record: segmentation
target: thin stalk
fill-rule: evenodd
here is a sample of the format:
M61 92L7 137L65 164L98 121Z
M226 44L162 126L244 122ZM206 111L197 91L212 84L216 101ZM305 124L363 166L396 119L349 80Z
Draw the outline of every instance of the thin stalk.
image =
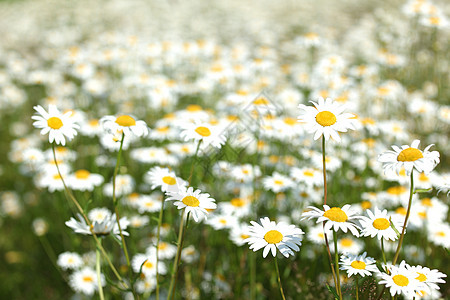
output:
M202 142L202 140L199 140L194 156L194 159L191 165L190 173L188 179L188 185L190 186L193 174L195 162L196 162L198 153L200 148L200 146Z
M256 299L256 257L254 252L253 252L249 254L250 258L250 299L252 300Z
M96 268L98 287L100 300L104 300L103 287L102 288L101 275L100 256L100 251L98 247L96 247Z
M162 196L161 201L161 208L159 214L158 225L157 232L156 251L156 264L155 269L156 267L156 300L159 300L159 274L158 270L159 256L159 251L160 235L160 231L162 222L164 203L164 199Z
M278 284L280 291L282 299L285 300L285 298L282 286L280 277L278 264L277 262L277 258L275 255L274 260L277 276Z
M407 211L405 219L397 248L396 252L394 256L392 264L395 265L399 256L400 251L402 246L403 240L405 233L406 228L410 213L412 201L412 199L414 192L413 172L413 170L411 170L410 179L410 193Z
M335 262L336 274L336 278L337 284L336 289L338 293L340 300L342 300L342 294L340 285L339 266L339 256L337 242L337 235L335 231L333 231L333 236L335 252Z
M185 209L184 207L182 214L179 229L177 245L177 254L176 254L174 262L173 267L169 289L169 293L167 299L173 299L174 297L176 283L176 279L181 255L183 240L184 242L184 221ZM189 215L188 213L188 217L189 219Z
M102 253L116 277L123 285L126 289L128 286L122 278L112 263L94 231L91 223L81 206L74 196L72 192L68 188L60 171L59 166L57 162L55 150L55 145L56 144L52 143L52 149L54 161L59 175L61 179L67 195L72 201L75 205L80 213L83 217L90 229L92 235L96 243L97 247L99 247Z
M384 240L382 237L381 241L381 245L382 255L383 261L386 267L386 271L387 269L387 263L384 247Z
M359 288L358 277L356 274L355 278L356 288L355 292L356 290L356 300L359 300Z

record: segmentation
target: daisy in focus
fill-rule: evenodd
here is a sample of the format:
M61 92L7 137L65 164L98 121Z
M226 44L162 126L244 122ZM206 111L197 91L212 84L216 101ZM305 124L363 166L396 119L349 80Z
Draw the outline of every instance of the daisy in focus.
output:
M418 171L427 174L433 170L440 161L440 154L436 151L428 151L434 144L429 145L422 151L417 148L420 142L419 140L414 140L410 146L404 144L401 148L397 146L392 146L393 150L389 150L379 155L378 161L383 163L383 168L385 172L389 170L395 171L398 174L401 169L404 168L408 177L414 168Z
M217 207L214 199L209 197L211 196L206 193L201 193L201 190L198 189L194 191L193 187L187 188L181 188L176 192L167 192L168 197L165 201L175 201L174 204L179 209L186 208L186 213L191 213L195 221L199 223L200 217L206 217L208 213L207 209L216 209Z
M133 117L129 115L121 115L117 117L115 116L105 116L100 119L100 122L103 128L108 132L114 133L118 131L123 132L126 136L131 135L138 137L146 136L149 131L146 123L141 120L137 120Z
M302 237L300 236L305 233L300 229L295 227L295 225L289 225L283 222L277 223L271 220L267 217L259 219L261 224L253 221L249 222L253 225L248 227L250 237L243 241L250 244L250 249L255 252L264 247L263 254L264 259L270 251L275 258L277 248L283 256L288 257L294 255L294 251L298 252L300 250L299 246L301 245Z
M37 115L32 116L32 119L36 121L33 124L34 127L41 129L41 135L49 134L49 142L52 143L54 142L59 145L60 144L64 146L66 142L66 137L70 142L77 134L76 129L79 129L79 127L74 121L71 117L73 111L69 111L64 114L58 110L56 106L50 104L48 113L42 106L38 105L33 107L37 111Z
M330 98L325 99L319 98L318 103L311 101L314 107L301 104L297 107L301 108L301 113L298 118L298 121L305 124L306 131L310 133L314 133L314 140L318 139L323 135L327 142L330 137L339 143L341 139L338 132L347 132L348 128L354 130L354 121L355 115L348 113L344 113L345 106L334 101Z
M416 296L416 292L420 292L426 288L424 284L420 282L417 278L417 273L407 268L405 261L402 261L399 266L394 265L389 267L390 274L385 273L381 273L381 279L378 284L384 284L388 288L390 288L390 292L391 296L403 294L407 299L411 299Z
M334 231L342 230L345 234L348 230L357 237L359 236L359 231L358 233L359 226L351 221L356 220L363 218L360 216L356 216L355 213L351 210L351 206L347 204L342 207L342 209L338 207L333 207L331 208L327 205L323 205L324 211L312 206L307 207L311 211L303 212L301 220L307 219L318 218L316 223L325 222L324 230L330 230L332 227Z
M349 278L353 275L359 275L363 277L368 276L372 276L372 273L379 273L378 269L375 264L376 260L370 257L366 257L367 253L365 252L361 255L351 255L353 254L346 255L342 255L340 264L342 265L341 270L346 270Z
M388 216L387 209L382 211L377 208L376 207L373 213L371 210L366 210L368 217L362 218L360 221L362 229L361 233L363 237L364 236L371 236L372 238L376 236L380 240L382 239L395 241L398 237L397 234L391 226L390 221L392 222L397 230L400 231L403 226L402 221L397 218L392 218Z
M416 272L417 275L416 279L418 280L425 285L426 288L424 290L425 294L432 294L434 290L435 291L440 289L440 287L436 284L439 283L445 283L445 280L441 279L448 276L447 275L441 272L440 272L436 269L431 270L430 268L420 266L412 266L409 268L408 264L406 267L412 271L412 272Z

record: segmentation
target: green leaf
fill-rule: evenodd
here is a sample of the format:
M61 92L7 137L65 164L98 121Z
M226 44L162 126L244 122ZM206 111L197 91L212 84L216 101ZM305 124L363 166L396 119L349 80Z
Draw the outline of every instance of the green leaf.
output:
M393 230L394 230L397 235L397 238L399 238L401 234L399 232L396 228L391 219L391 217L389 218L390 226Z
M327 287L331 294L332 293L334 296L335 300L339 299L339 296L336 291L335 288L331 287L330 285L326 284Z
M416 189L414 192L414 194L419 193L426 193L432 191L432 188L428 188L430 189Z

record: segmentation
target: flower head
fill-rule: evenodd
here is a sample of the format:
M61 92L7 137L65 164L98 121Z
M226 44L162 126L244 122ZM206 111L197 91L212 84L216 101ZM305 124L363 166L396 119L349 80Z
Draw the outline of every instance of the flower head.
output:
M428 151L434 144L429 145L422 151L417 148L420 142L419 140L414 140L411 146L403 145L401 148L397 146L392 146L393 150L389 150L379 155L378 161L382 162L384 171L391 170L395 171L397 175L403 166L407 175L410 175L414 168L418 171L427 174L431 172L440 161L439 156L440 158L439 152L435 151Z
M311 101L314 107L301 104L298 106L302 111L298 118L299 122L304 123L307 131L314 134L314 140L318 139L323 135L327 141L331 137L339 143L341 139L338 132L347 132L348 129L355 129L354 124L354 115L350 113L344 113L345 106L338 103L329 98L325 100L320 97L318 103Z
M349 278L353 275L359 275L363 277L367 276L371 276L373 272L378 274L378 269L375 264L376 260L370 257L366 257L367 253L365 252L361 255L354 255L350 254L341 256L341 260L340 264L341 266L340 270L346 270Z
M301 229L297 228L293 225L289 225L283 222L277 223L266 217L260 219L260 224L251 220L252 226L249 226L249 235L251 236L243 241L250 244L250 247L254 252L264 247L263 254L264 259L270 251L275 258L277 248L286 258L290 255L294 255L294 251L299 251L301 243L302 237L301 237L304 233Z
M133 135L137 137L146 136L149 131L146 123L140 120L136 120L134 116L126 115L113 116L109 115L110 116L105 116L100 119L100 122L102 126L106 131L114 133L118 131L123 132L126 136Z
M76 129L80 129L78 125L74 123L73 119L71 117L73 111L69 111L63 114L53 105L49 105L49 109L48 113L42 106L38 105L33 107L37 111L38 115L32 116L32 119L36 121L33 124L34 127L41 129L41 134L44 135L49 133L49 142L51 143L55 142L57 144L65 145L66 141L65 136L70 142L77 134Z
M379 281L379 284L383 284L390 289L391 296L398 294L402 294L408 299L412 299L416 294L416 292L419 292L425 288L425 285L418 280L416 272L413 271L408 268L406 262L402 261L399 266L394 265L389 267L389 274L385 273L381 273L382 280Z
M365 217L360 221L362 228L362 235L365 236L377 237L380 241L381 238L394 241L398 238L397 234L391 226L390 223L392 221L396 229L400 231L402 227L402 223L400 219L388 217L388 213L386 209L382 211L377 208L375 208L374 212L367 210L366 211L369 217Z

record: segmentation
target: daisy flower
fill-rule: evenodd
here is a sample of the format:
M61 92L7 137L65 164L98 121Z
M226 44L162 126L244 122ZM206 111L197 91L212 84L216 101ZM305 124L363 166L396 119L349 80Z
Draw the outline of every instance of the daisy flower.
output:
M254 252L264 247L263 254L264 259L270 251L275 258L277 248L283 256L288 257L290 255L294 255L294 251L299 251L302 239L301 235L305 233L300 229L295 227L295 225L289 225L283 222L277 223L271 220L267 217L259 219L261 224L251 221L252 226L249 226L249 235L251 236L244 241L250 245L250 249L254 251Z
M263 184L266 189L271 190L275 193L281 192L286 190L294 186L294 182L288 177L277 172L273 172L272 176L265 177L263 180Z
M307 238L315 244L324 245L325 243L325 236L323 226L322 224L316 224L318 225L311 226L308 231L307 234ZM325 233L327 234L327 237L330 237L332 235L332 231L328 229Z
M152 189L154 189L159 186L163 192L171 191L175 191L181 186L185 187L187 183L181 178L176 176L174 172L169 170L168 168L163 168L156 166L149 170L146 175L145 180L150 184Z
M405 261L402 261L399 266L389 266L390 274L385 273L381 273L381 279L378 284L384 284L388 288L390 288L390 292L391 296L398 294L403 294L406 298L411 299L415 296L416 292L424 289L424 285L417 278L417 273L410 270L406 267Z
M348 229L354 235L358 237L359 236L358 229L360 229L359 226L352 222L354 220L361 219L361 216L355 216L355 212L351 211L351 206L347 204L342 207L342 209L338 207L333 207L331 208L327 205L323 205L324 211L312 206L306 207L311 210L302 214L302 220L307 219L317 218L317 223L326 222L324 228L326 230L333 228L334 232L335 231L341 230L346 233Z
M74 291L87 295L92 296L98 288L97 274L93 269L89 267L84 268L75 272L70 276L69 280L69 284ZM105 287L105 279L103 274L101 274L101 285Z
M409 268L412 272L416 272L417 277L415 278L418 280L424 284L425 284L427 288L426 287L425 292L429 294L433 290L438 290L441 288L436 284L439 283L445 283L445 280L441 279L444 277L447 277L447 275L443 273L436 269L431 270L430 268L417 265L419 266L412 266Z
M338 239L337 243L338 247L338 252L344 254L353 254L355 255L361 252L364 248L364 245L360 240L349 237L343 237L345 238ZM334 244L331 244L330 248L333 253L335 250Z
M379 155L378 161L383 163L383 167L384 171L391 170L396 171L398 175L401 168L404 167L407 175L410 175L414 167L418 171L426 174L430 173L439 162L440 153L436 151L428 151L434 144L429 145L422 151L417 148L420 142L419 140L414 140L410 146L404 144L401 148L397 146L392 146L393 150L389 150Z
M207 209L216 209L217 206L214 199L209 197L211 196L206 193L201 193L201 190L198 189L194 191L193 186L188 188L181 188L176 192L168 192L167 195L169 196L165 201L175 201L174 204L179 209L186 208L186 213L191 213L195 221L199 222L200 217L204 216L205 218L208 213Z
M141 214L147 213L149 212L150 213L160 211L162 203L161 204L161 199L158 199L163 196L161 195L157 196L151 195L141 195L139 198L138 202L136 203L136 207Z
M140 120L136 120L133 116L127 115L121 115L117 117L109 115L110 116L105 116L100 119L100 123L105 130L109 132L115 132L119 131L123 132L126 136L129 135L133 135L137 137L145 136L148 134L149 130L147 125L144 121Z
M223 134L222 129L217 126L214 126L208 123L195 123L193 124L189 124L185 125L180 135L186 141L193 140L202 142L201 146L203 150L210 145L217 148L221 148L226 142L226 138Z
M76 129L80 129L78 125L74 123L74 121L71 117L73 111L69 111L63 114L53 105L49 105L49 110L47 113L42 106L38 105L33 107L37 111L38 115L32 116L32 119L36 121L33 124L34 127L41 129L41 135L49 134L49 142L52 143L60 144L64 146L66 142L66 137L70 142L77 134Z
M95 187L100 185L103 183L104 179L100 174L95 174L83 169L81 169L76 171L72 174L67 177L67 182L70 187L75 190L86 191L93 191Z
M376 207L373 213L371 210L366 210L369 218L365 217L360 220L362 230L361 232L362 236L371 236L372 238L376 236L380 240L382 239L395 241L398 237L396 232L394 230L390 225L390 219L394 225L399 232L403 226L402 221L397 218L390 218L388 215L387 209L382 211L377 208Z
M340 270L346 270L349 278L353 275L359 275L363 277L368 276L372 276L372 273L379 273L378 269L375 264L376 260L370 257L366 257L367 253L365 252L361 255L354 255L350 254L341 256L341 260L340 264L341 266Z
M144 275L152 277L156 276L156 252L153 251L152 253L142 254L136 254L133 258L131 262L132 268L135 273L137 273L142 272ZM165 264L159 260L158 265L158 273L161 274L166 274L167 270Z
M298 106L302 111L298 118L298 122L305 123L306 131L314 134L314 140L318 139L323 135L327 141L331 137L339 143L341 139L338 132L347 132L348 129L354 129L354 115L350 113L344 113L345 106L338 103L329 98L325 100L323 98L319 98L318 103L311 101L314 107L308 106L301 104Z
M59 255L57 261L57 265L60 266L63 270L76 269L80 268L83 264L83 261L81 257L78 253L70 252L64 252Z

